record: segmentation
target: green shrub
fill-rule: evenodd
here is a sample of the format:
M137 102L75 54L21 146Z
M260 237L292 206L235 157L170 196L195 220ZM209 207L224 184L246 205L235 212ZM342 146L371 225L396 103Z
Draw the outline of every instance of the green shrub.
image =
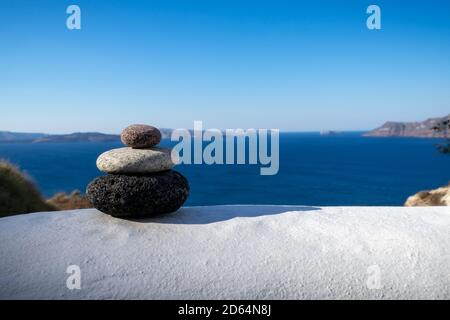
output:
M19 214L41 211L52 211L56 209L49 204L47 204L29 178L15 166L1 159L0 164L0 217Z

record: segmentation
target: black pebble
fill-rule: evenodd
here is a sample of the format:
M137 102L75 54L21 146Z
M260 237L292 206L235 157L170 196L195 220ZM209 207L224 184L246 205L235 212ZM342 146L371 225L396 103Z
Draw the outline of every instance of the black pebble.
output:
M99 177L90 182L86 191L88 198L97 209L112 216L126 218L143 218L165 213L173 212L180 208L186 200L189 194L189 185L187 179L179 173L170 169L169 171L143 175L108 175Z

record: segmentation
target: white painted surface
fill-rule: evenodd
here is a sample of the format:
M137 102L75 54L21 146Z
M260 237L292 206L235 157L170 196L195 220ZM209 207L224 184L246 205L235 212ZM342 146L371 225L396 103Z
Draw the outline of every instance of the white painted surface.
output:
M118 298L179 299L327 299L385 298L406 299L438 298L450 299L450 208L354 207L240 206L217 206L184 208L168 216L142 221L130 221L113 218L92 209L88 210L28 214L0 219L0 298L114 299ZM81 273L80 290L66 288L67 268L71 265L79 265Z

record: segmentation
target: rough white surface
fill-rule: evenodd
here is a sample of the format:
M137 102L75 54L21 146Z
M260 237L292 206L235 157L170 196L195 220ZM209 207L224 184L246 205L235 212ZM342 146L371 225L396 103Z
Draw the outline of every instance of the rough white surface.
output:
M33 214L0 218L0 298L83 298L106 299L126 298L211 299L221 298L232 299L327 299L392 298L399 299L450 299L450 208L356 207L228 206L183 208L171 215L144 221L129 221L113 218L94 210L86 210ZM81 290L69 290L66 286L68 265L79 265L81 272Z

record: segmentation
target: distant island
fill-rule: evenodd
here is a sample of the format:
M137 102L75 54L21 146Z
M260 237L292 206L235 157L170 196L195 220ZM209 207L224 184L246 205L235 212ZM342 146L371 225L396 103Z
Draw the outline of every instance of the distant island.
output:
M450 119L450 115L439 118L431 118L426 120L422 122L387 122L381 126L367 133L363 134L363 136L372 137L411 137L434 138L450 138L450 132L438 132L433 129L437 124L449 119Z
M321 136L330 136L339 135L343 133L344 132L339 131L327 130L321 130L320 133Z
M115 134L107 134L96 132L79 132L68 134L55 134L33 133L14 132L6 131L0 131L0 142L10 142L33 143L48 143L57 142L61 143L68 142L109 142L120 141L120 136ZM173 129L160 129L163 139L169 138Z

